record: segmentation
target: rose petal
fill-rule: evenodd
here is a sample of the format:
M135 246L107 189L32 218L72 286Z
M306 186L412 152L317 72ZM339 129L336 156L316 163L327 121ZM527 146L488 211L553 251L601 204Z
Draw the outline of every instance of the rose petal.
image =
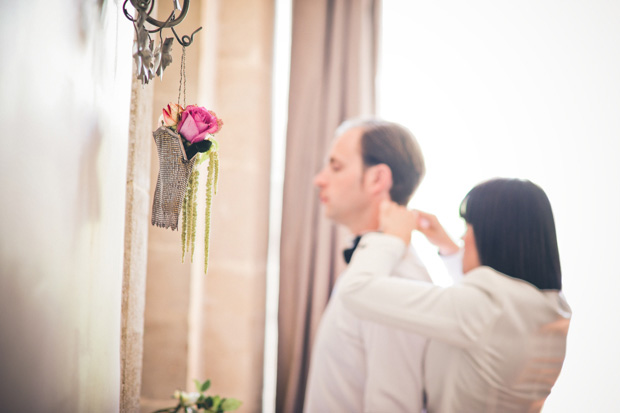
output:
M193 118L188 114L188 116L183 116L181 123L178 130L181 135L187 140L193 143L193 142L196 137L200 132Z
M163 115L163 120L164 124L168 126L172 126L173 125L173 121L169 113L164 109L163 112L162 117Z
M219 131L219 125L217 123L213 123L207 130L208 133L213 134Z
M178 125L179 130L183 125L185 121L189 115L189 111L185 110L187 111L182 112L180 116L180 119Z
M195 135L194 139L190 142L195 143L205 139L206 135L207 135L207 131L204 131L202 132L196 136Z

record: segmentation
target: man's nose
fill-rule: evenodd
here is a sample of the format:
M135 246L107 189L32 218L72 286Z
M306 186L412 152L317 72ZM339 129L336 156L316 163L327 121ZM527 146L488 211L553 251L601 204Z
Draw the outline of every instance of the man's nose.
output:
M324 175L324 169L321 169L315 176L313 182L314 186L319 187L320 187L324 186L325 182Z

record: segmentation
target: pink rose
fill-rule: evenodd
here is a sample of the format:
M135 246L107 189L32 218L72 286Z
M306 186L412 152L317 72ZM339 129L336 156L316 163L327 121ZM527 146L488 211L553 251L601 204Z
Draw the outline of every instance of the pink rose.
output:
M194 143L204 140L207 134L213 134L219 131L222 125L222 121L211 111L206 110L205 108L193 105L188 105L182 113L180 122L178 123L177 130L186 140L193 144Z

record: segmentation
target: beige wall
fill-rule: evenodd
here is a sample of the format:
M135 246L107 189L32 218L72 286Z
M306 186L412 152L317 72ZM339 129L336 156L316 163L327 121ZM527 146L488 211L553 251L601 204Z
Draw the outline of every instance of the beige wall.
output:
M274 0L222 0L219 7L218 62L215 87L216 93L215 103L226 123L222 138L220 187L214 206L212 256L211 269L203 287L201 348L197 374L214 379L213 392L238 397L244 401L243 412L261 412L265 314L265 285L268 235L271 134L271 101L274 5Z
M135 90L131 107L131 44L134 29L121 13L122 1L52 3L39 0L25 4L0 5L0 35L5 41L6 58L0 66L0 120L5 135L0 141L0 324L1 406L8 411L93 412L134 411L138 408L127 388L122 389L129 400L121 401L121 355L129 356L126 386L136 386L135 371L140 369L140 275L146 238L143 234L144 221L149 219L154 180L139 172L149 168L148 158L135 156L134 150L149 151L150 132L135 121L151 104L148 92ZM180 233L150 227L142 387L143 407L148 412L149 401L170 406L170 396L176 388L187 388L193 378L213 380L212 392L244 400L242 411L261 411L266 253L268 229L271 69L274 0L221 1L192 2L193 11L178 32L187 35L201 24L205 28L196 35L196 43L187 49L188 65L187 103L197 103L216 111L226 122L219 136L221 166L219 191L214 203L210 269L208 277L201 273L201 245L197 245L195 264L180 264ZM144 87L154 89L152 126L162 105L177 98L179 54L163 79ZM125 290L134 288L132 294L122 295L124 264L126 274L137 274L138 278L125 278ZM132 300L121 315L121 300ZM127 176L128 146L131 172ZM125 335L121 353L121 329Z
M204 26L187 51L187 104L198 104L214 111L224 120L224 127L216 137L220 143L220 178L218 192L213 202L211 245L208 276L202 273L202 241L198 235L194 264L180 264L180 232L150 227L142 386L142 412L171 405L170 395L177 389L193 390L193 379L212 379L210 394L239 398L244 403L239 412L261 412L265 310L265 277L267 256L271 125L271 79L274 7L274 0L212 0L191 3L191 11L179 33L189 34L199 26ZM153 126L160 114L162 106L178 98L180 47L175 43L173 64L168 68L163 81L155 84ZM153 148L152 195L159 165ZM160 16L167 13L164 6L160 6ZM199 228L203 228L202 214L198 221Z
M31 2L2 2L0 9L0 36L3 40L3 61L0 67L0 123L3 135L0 141L0 255L0 406L3 411L90 412L114 412L119 407L119 349L128 123L129 114L132 28L124 18L117 2L52 2L36 0Z

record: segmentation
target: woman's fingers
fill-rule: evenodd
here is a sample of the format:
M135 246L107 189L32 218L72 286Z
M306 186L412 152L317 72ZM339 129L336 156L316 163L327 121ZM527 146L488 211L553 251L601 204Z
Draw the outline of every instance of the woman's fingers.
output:
M459 247L451 238L447 233L435 215L418 210L419 224L417 228L421 233L425 235L429 242L438 247L441 254L449 255L458 251Z

